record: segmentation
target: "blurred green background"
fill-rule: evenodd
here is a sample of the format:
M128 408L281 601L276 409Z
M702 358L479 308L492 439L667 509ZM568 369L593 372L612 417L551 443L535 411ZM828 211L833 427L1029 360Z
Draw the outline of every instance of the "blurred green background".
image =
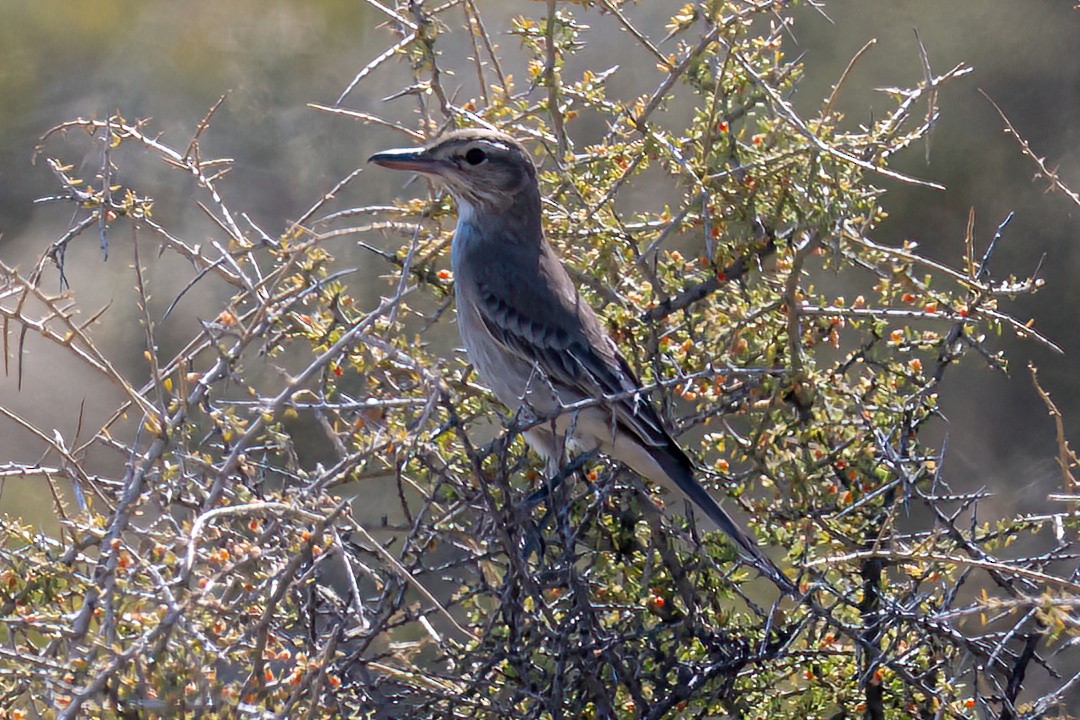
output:
M854 69L838 101L851 127L887 112L893 104L874 88L914 85L922 76L915 37L916 28L937 74L963 61L976 70L943 90L928 165L921 144L896 159L896 169L945 184L946 192L882 182L891 217L874 237L889 244L912 239L933 257L958 264L970 208L977 213L977 244L984 249L1001 219L1016 212L991 266L996 276L1027 275L1045 254L1045 289L1034 298L1005 302L1003 309L1034 322L1068 352L1063 358L1029 342L1001 339L1011 359L1011 377L995 374L970 355L961 371L951 370L942 389L949 449L945 470L955 479L1004 490L998 502L1028 510L1044 506L1046 493L1059 486L1052 426L1024 370L1029 359L1040 366L1044 383L1061 405L1074 438L1080 438L1080 333L1075 328L1080 298L1077 207L1062 195L1049 194L978 89L993 97L1066 183L1079 188L1080 12L1063 0L965 1L838 0L824 4L832 23L808 6L800 8L785 43L789 57L801 54L807 73L793 100L804 114L813 114L854 53L872 37L878 42ZM174 147L185 147L198 121L223 92L231 95L201 143L202 157L234 157L234 170L218 185L230 204L274 236L377 148L402 144L402 136L309 109L308 102L332 104L356 73L394 40L383 15L363 0L229 0L221 3L112 0L0 0L0 261L27 269L73 219L67 206L33 204L56 189L48 167L30 162L37 138L53 125L80 116L101 118L118 109L129 119L153 117L150 127ZM81 424L83 434L100 422L119 396L88 371L42 342L27 339L20 390L14 364L0 380L0 403L71 441ZM113 302L96 336L132 378L142 378L143 334L136 320L130 250L117 232L104 264L93 233L72 244L66 274L85 314ZM160 163L122 155L120 180L156 198L155 218L191 243L220 236L195 207L196 188ZM601 67L621 63L611 87L627 96L651 89L652 63L610 22L573 5L595 29L584 36ZM409 80L402 63L383 65L343 106L410 119L414 103L381 101ZM506 34L506 17L519 14L542 17L546 4L521 0L478 0L509 71L522 75L518 41ZM163 346L184 341L197 331L196 319L216 316L221 298L199 288L161 328ZM8 481L0 497L0 510L44 522L51 513L46 489L24 481ZM149 265L158 316L193 274L144 250L143 265ZM364 175L348 189L342 206L384 201L401 192L400 180ZM5 422L0 425L0 460L35 461L43 448L26 433ZM665 21L682 3L647 0L624 10L659 43ZM83 162L88 176L101 159L74 138L49 147L69 162ZM440 42L451 68L470 53L464 33ZM344 267L364 267L365 254L345 242L330 249ZM473 75L463 70L448 82L466 97L477 94ZM360 272L357 295L376 295L385 286ZM446 21L461 23L464 15L449 13Z

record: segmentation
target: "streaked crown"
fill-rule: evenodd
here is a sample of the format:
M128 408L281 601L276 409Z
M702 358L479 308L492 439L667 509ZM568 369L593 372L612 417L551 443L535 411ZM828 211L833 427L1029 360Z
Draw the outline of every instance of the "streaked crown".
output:
M454 131L436 139L423 148L410 148L385 151L372 156L369 161L389 168L414 171L435 175L444 182L459 204L466 203L475 209L493 211L504 210L524 199L537 194L535 166L529 154L520 142L501 132L482 129L465 129Z

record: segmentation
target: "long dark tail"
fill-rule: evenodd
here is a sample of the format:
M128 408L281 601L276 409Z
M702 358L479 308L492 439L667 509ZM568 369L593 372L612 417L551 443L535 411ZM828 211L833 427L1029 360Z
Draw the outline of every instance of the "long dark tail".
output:
M754 538L736 522L696 479L693 465L689 458L672 440L666 447L650 448L650 454L684 495L694 503L714 526L725 533L734 543L741 557L771 580L782 590L790 594L797 594L797 588L761 549Z

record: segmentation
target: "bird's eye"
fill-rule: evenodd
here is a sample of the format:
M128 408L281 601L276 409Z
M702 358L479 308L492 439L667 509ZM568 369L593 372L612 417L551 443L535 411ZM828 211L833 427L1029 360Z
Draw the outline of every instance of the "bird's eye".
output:
M486 153L481 149L477 147L471 148L465 153L464 158L467 163L471 165L479 165L487 159Z

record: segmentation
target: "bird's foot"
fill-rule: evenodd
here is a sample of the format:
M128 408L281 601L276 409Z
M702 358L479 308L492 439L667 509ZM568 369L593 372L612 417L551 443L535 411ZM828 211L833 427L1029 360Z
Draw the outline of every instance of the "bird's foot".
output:
M530 511L542 503L548 503L547 509L538 521L529 525L524 529L521 547L522 556L528 560L533 554L542 555L546 546L543 533L544 529L554 516L555 505L550 501L557 491L561 489L565 480L578 471L589 461L596 457L598 451L594 449L576 456L563 466L554 474L546 478L542 486L527 495L523 502L526 510Z

